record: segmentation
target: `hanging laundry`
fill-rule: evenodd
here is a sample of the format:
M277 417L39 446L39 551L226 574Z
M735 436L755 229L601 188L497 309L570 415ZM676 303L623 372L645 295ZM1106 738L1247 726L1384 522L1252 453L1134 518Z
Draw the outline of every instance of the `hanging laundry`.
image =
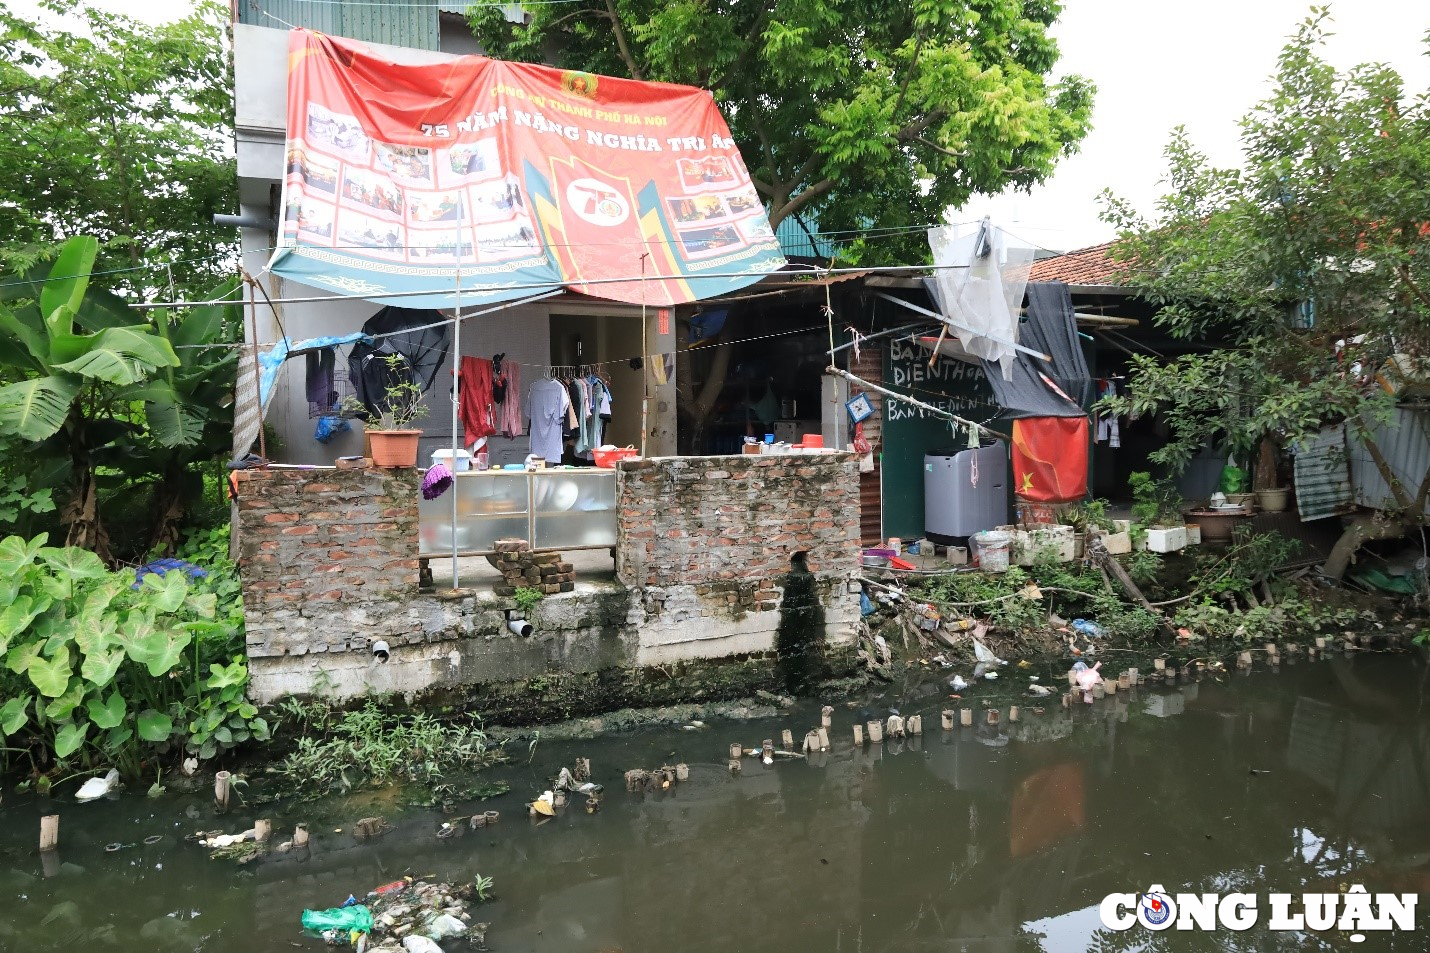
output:
M544 377L532 383L527 392L524 410L530 425L530 454L552 462L559 462L562 455L562 429L570 409L570 400L566 385L549 377Z
M1095 413L1095 441L1099 443L1106 443L1112 448L1120 448L1120 425L1117 415L1100 410ZM1099 400L1106 397L1116 396L1117 388L1113 381L1101 378L1097 383L1097 396Z
M335 380L335 348L328 347L310 351L305 355L306 369L306 395L312 409L329 412L335 408L338 397L334 384Z
M484 358L465 356L461 360L459 383L459 416L464 429L464 445L469 447L481 439L489 437L497 432L493 410L492 387L492 362Z
M520 365L514 362L507 361L502 364L501 376L505 379L504 393L498 399L496 391L496 359L493 363L494 382L493 396L497 406L496 417L497 430L502 436L513 438L523 436L524 430L521 397Z

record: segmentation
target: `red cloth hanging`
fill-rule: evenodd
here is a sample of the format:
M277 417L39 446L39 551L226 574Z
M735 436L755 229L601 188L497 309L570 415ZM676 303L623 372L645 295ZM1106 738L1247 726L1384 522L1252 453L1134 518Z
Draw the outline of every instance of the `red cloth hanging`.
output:
M1014 492L1018 498L1035 502L1071 502L1083 499L1087 495L1088 447L1089 430L1087 417L1034 417L1016 419L1013 423L1012 461L1014 476Z
M469 447L480 439L491 436L497 432L493 413L492 362L484 358L464 356L462 360L459 383L459 416L465 432L464 445Z

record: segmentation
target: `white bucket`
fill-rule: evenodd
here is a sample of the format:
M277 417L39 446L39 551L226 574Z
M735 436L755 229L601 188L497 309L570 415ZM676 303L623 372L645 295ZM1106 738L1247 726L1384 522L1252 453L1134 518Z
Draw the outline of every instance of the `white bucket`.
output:
M453 452L449 447L436 450L432 453L431 460L434 465L440 463L446 466L453 473L470 471L472 464L472 455L464 449L456 450L455 465L453 465Z
M1008 533L996 531L983 531L973 536L972 540L977 552L977 561L980 569L987 572L1005 572L1008 568L1011 537Z

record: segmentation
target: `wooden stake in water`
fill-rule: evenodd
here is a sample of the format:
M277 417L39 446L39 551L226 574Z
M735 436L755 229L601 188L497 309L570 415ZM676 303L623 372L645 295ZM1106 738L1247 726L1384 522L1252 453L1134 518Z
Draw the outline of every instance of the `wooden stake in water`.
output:
M40 823L39 848L41 852L52 851L58 847L59 815L48 815L42 817Z
M226 813L229 805L231 790L231 774L227 771L220 771L215 774L214 795L215 810L219 813Z
M864 735L863 726L856 724L853 727L853 731L854 745L857 747L862 747L864 743Z
M876 744L881 743L884 737L882 724L876 720L870 720L866 726L870 742Z
M905 721L905 729L908 734L914 736L921 736L922 732L922 722L921 715L911 715Z
M941 723L944 731L951 730L954 726L955 713L954 710L944 710L942 713L942 719Z
M307 845L309 841L309 830L307 824L300 823L295 826L292 842L293 848L303 847Z
M732 760L737 760L743 757L744 751L743 746L739 743L731 743L729 746L729 758Z
M269 839L271 835L272 824L270 819L259 819L255 821L255 841L259 843L266 843Z
M783 729L781 736L781 743L783 748L788 751L792 751L794 746L793 732L789 729Z
M960 710L960 724L964 727L971 727L973 723L973 708L964 708Z
M832 715L834 711L833 706L824 706L821 710L821 726L827 729L832 727Z
M999 710L995 709L988 709L986 713L986 723L989 725L995 726L999 724L1000 716Z
M1020 721L1020 717L1021 711L1019 706L1010 706L1009 708L1008 715L1009 721L1015 723Z

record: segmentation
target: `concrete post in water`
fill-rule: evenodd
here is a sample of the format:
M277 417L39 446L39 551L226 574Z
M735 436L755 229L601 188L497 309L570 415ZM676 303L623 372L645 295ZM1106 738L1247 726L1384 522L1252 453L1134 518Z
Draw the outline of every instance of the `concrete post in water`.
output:
M1115 695L1119 686L1119 682L1117 676L1110 679L1105 679L1098 683L1103 689L1105 695Z
M739 775L742 768L741 762L737 759L731 759L728 763L728 769L732 775Z
M1128 668L1129 682L1129 687L1136 687L1139 683L1139 678L1140 676L1139 669L1135 667Z
M903 737L905 733L905 728L904 719L897 715L891 715L887 720L885 730L887 738L894 739Z
M762 761L766 764L772 764L774 759L774 744L772 739L765 739L762 743L761 753Z
M1249 667L1252 663L1252 658L1250 650L1240 652L1237 659L1237 663L1238 667L1243 668Z
M292 840L292 847L297 848L307 846L309 841L309 830L307 824L300 823L295 826L294 834Z
M729 747L729 758L732 760L737 760L743 757L744 752L743 747L740 743L731 743Z
M804 745L804 749L806 753L816 752L821 750L819 730L812 729L805 735Z
M832 726L832 715L835 708L826 705L821 708L821 727L827 729Z
M988 709L986 713L986 721L988 725L995 726L999 724L1000 716L999 710L995 709Z
M819 751L828 751L830 746L827 728L821 727L816 732L819 743Z
M1106 694L1106 681L1098 681L1092 685L1092 695L1095 700L1104 698Z
M46 815L41 818L40 824L39 847L41 852L53 851L58 847L59 815Z
M1067 681L1070 687L1075 687L1077 684L1077 672L1070 668L1066 674Z
M259 819L255 821L255 840L259 843L265 843L270 839L272 826L271 820L267 819Z
M1061 695L1062 705L1065 708L1070 708L1073 700L1073 694L1070 692L1066 692Z
M943 710L941 723L943 730L947 731L952 729L954 726L955 711L951 710Z
M922 722L921 715L911 715L905 721L905 728L907 733L914 736L921 736L922 732Z
M882 743L884 736L882 724L877 720L870 720L866 726L870 742L876 744Z
M1264 646L1266 654L1273 657L1279 654L1279 652L1277 644L1273 642L1267 642Z
M1315 648L1319 650L1324 650L1326 646L1326 639L1323 637L1315 637Z
M1165 670L1166 666L1166 658L1154 658L1154 670L1160 672Z
M689 768L687 763L677 763L675 766L675 777L678 782L683 782L689 780Z
M1130 671L1122 671L1118 677L1118 687L1119 691L1130 689L1132 682L1132 677Z
M781 742L783 748L788 751L792 751L794 747L794 741L791 729L782 729Z
M856 724L853 727L853 731L854 745L857 747L862 747L864 743L864 737L863 726Z
M228 809L231 790L231 774L227 771L220 771L215 774L214 793L214 801L216 810L220 813L226 813Z
M973 723L973 708L964 708L960 710L960 724L964 727L971 727Z
M1010 722L1019 722L1020 720L1021 711L1019 706L1010 706L1008 714Z

